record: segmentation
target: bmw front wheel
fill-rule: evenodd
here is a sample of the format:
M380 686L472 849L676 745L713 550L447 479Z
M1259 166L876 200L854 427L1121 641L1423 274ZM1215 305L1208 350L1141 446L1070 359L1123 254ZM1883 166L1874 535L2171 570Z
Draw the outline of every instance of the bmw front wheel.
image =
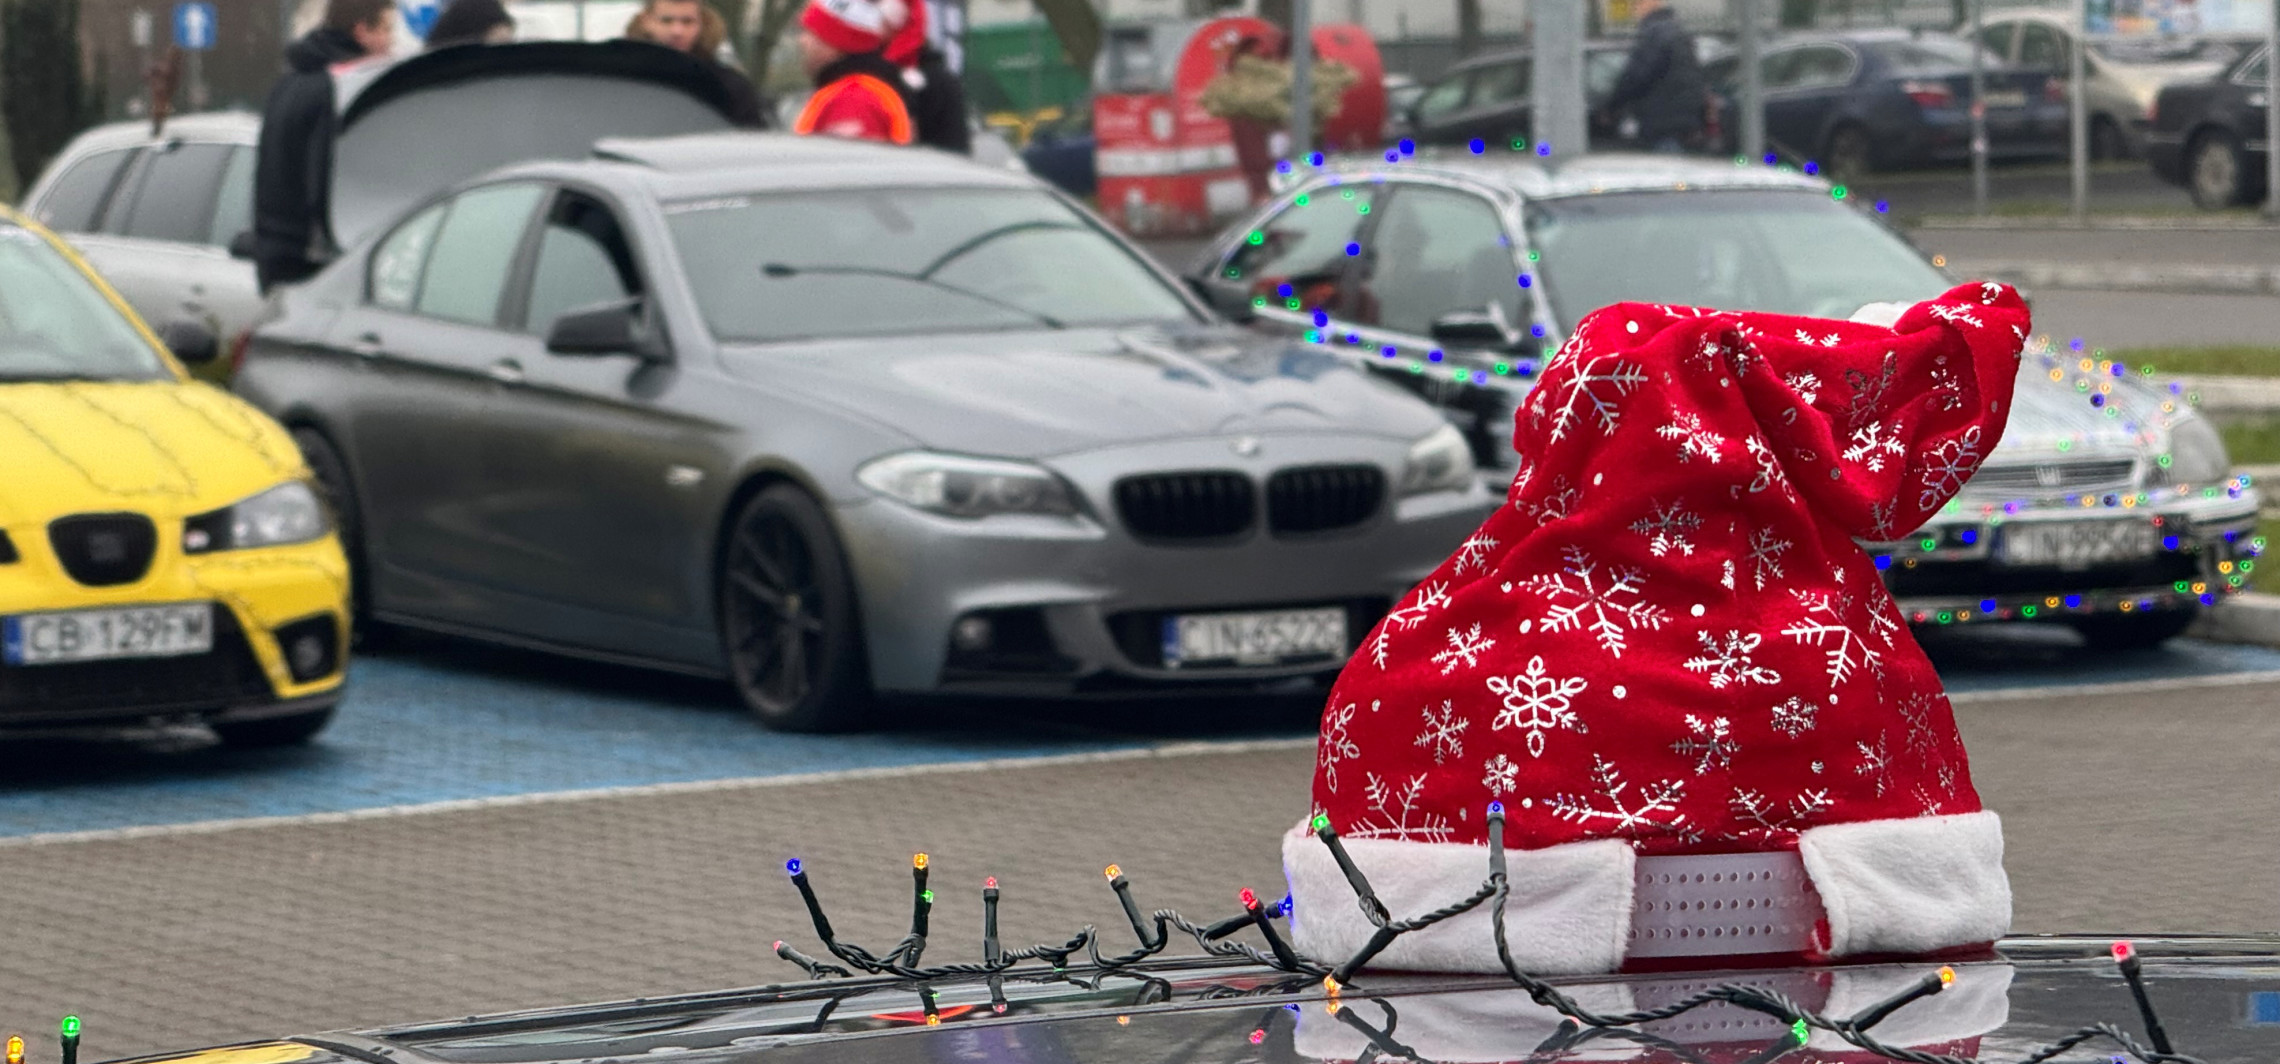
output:
M862 723L869 709L870 693L851 575L827 515L813 498L794 485L778 484L760 492L744 503L729 526L721 567L719 601L721 637L734 684L745 705L767 726L783 731L815 732L848 730Z

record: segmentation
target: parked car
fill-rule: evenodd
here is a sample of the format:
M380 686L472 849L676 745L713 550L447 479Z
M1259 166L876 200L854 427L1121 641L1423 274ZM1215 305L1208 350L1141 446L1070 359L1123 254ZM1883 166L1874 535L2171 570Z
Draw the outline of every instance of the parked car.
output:
M1398 163L1355 158L1314 170L1202 254L1188 276L1226 308L1257 300L1254 325L1277 333L1311 332L1326 349L1408 385L1446 408L1484 467L1512 469L1511 416L1540 363L1585 313L1613 302L1634 301L1843 318L1869 302L1927 299L1954 283L1902 239L1819 181L1769 168L1645 155L1584 156L1549 167L1519 152L1478 158L1459 153ZM1870 544L1904 613L1920 623L2022 619L2067 621L2101 644L2152 644L2182 632L2204 604L2241 585L2241 563L2253 554L2258 492L2234 478L2217 432L2182 400L2108 364L2044 350L2024 359L2010 426L1953 506L1903 540Z
M2146 138L2148 164L2163 179L2186 187L2198 207L2213 210L2262 202L2266 192L2265 170L2266 88L2270 52L2259 47L2219 75L2200 81L2168 85L2157 94L2152 127Z
M215 358L215 335L196 319L175 318L155 334L53 234L0 207L0 445L8 470L0 479L0 735L73 734L136 728L157 720L202 722L232 745L263 746L303 742L327 724L341 695L346 647L347 565L307 470L285 430L244 402L188 377L183 367Z
M1526 49L1481 56L1461 63L1413 97L1415 102L1391 112L1400 118L1395 124L1419 145L1464 145L1475 139L1496 145L1531 136L1532 57ZM1633 138L1625 123L1605 124L1597 116L1600 107L1611 95L1627 60L1632 42L1621 39L1587 41L1585 48L1585 95L1594 115L1590 134L1594 148L1620 148ZM1731 48L1715 38L1699 34L1693 38L1698 59L1707 64L1724 56ZM1706 109L1716 103L1706 100Z
M1091 110L1087 107L1062 118L1038 124L1019 154L1029 171L1049 181L1071 195L1081 198L1093 197L1097 189L1096 141Z
M24 212L67 239L146 320L196 319L225 341L245 330L258 315L262 303L252 262L229 252L234 241L250 254L254 151L260 124L258 116L241 113L215 113L175 117L155 136L148 120L111 123L80 134L47 166L23 200ZM228 362L218 359L192 368L206 379L226 379Z
M2083 54L2091 156L2095 159L2108 160L2141 157L2156 94L2167 84L2211 78L2239 56L2227 43L2199 38L2137 38L2089 37ZM2015 10L1989 14L1982 20L1980 40L1994 57L2021 68L2042 70L2067 77L2074 38L2071 19L2055 11ZM1957 28L1958 36L1969 36L1968 23Z
M507 165L427 193L403 183L360 183L334 210L376 219L354 251L275 303L276 317L256 329L237 390L307 436L311 463L336 502L373 619L727 678L765 723L800 730L853 726L871 692L1100 693L1242 687L1332 674L1391 600L1432 569L1497 500L1479 486L1463 441L1426 405L1319 351L1229 328L1096 217L1034 177L937 153L820 138L729 133L602 141L590 159ZM510 118L471 104L494 87L475 80L399 94L457 121L398 122L382 107L344 129L341 152L453 156ZM584 111L621 111L609 85L587 84Z
M1788 36L1769 44L1760 59L1765 135L1774 151L1818 163L1821 170L1841 182L1852 182L1872 170L1965 160L1970 157L1972 44L1938 33L1880 29ZM1982 58L1989 154L1991 158L2062 157L2070 145L2064 80L2044 70L2021 69L1987 55ZM1715 92L1730 104L1740 97L1739 59L1731 56L1710 62L1705 72Z

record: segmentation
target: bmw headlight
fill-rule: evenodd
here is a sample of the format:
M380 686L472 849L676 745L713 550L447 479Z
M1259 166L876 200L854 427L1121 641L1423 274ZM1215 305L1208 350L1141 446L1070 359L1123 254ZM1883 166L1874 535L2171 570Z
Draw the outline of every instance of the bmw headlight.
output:
M2224 444L2215 427L2202 417L2188 417L2175 422L2170 428L2169 451L2156 457L2157 482L2169 484L2217 485L2231 475L2231 464Z
M1074 497L1064 482L1050 471L1030 463L924 452L907 452L871 461L857 470L857 478L865 487L918 509L947 516L969 518L1015 513L1069 515L1077 512Z
M232 505L185 519L182 547L185 555L299 543L319 538L331 530L331 522L315 492L307 483L298 480L285 482Z
M1462 435L1453 425L1444 424L1410 447L1401 477L1400 492L1403 496L1444 490L1464 491L1472 484L1475 470L1470 447Z

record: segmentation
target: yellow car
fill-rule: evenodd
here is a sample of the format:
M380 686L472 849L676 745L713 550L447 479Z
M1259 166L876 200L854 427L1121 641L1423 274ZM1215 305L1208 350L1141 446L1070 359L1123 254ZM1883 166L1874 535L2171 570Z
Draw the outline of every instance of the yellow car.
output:
M162 341L67 247L38 225L0 207L0 735L75 733L200 720L233 745L278 745L305 741L327 723L341 694L346 660L349 574L326 507L287 431L244 401L191 378ZM212 360L215 338L201 325L170 325L164 332L186 361Z

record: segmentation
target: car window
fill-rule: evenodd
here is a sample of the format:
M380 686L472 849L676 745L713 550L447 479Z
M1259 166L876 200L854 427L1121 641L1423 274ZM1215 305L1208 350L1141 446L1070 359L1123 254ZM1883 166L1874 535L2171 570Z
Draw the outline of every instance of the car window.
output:
M1346 316L1341 289L1347 265L1357 251L1361 226L1380 191L1377 185L1320 186L1301 196L1254 231L1223 266L1223 279L1243 283L1254 297L1299 300L1303 307L1318 307L1333 315ZM1284 285L1292 286L1289 297L1281 294Z
M226 247L240 234L250 230L252 223L253 195L253 178L256 156L254 148L240 146L232 149L221 179L214 206L206 242L216 247Z
M1766 90L1782 89L1792 87L1801 75L1802 49L1790 49L1771 53L1761 59L1761 87Z
M17 226L0 223L0 381L51 380L151 380L171 377L163 361L124 314L78 268L39 235Z
M618 222L605 205L585 195L567 191L558 198L539 237L524 319L526 330L543 336L562 313L601 302L625 299L641 291L629 244Z
M1471 72L1462 72L1451 76L1434 85L1423 94L1416 107L1416 114L1419 120L1430 121L1447 115L1463 106L1471 80Z
M1587 99L1596 102L1609 96L1613 91L1627 62L1627 52L1608 50L1588 51L1585 56L1585 91Z
M92 154L71 165L50 187L35 212L36 218L51 229L68 234L92 230L103 205L110 197L123 169L139 149L117 149Z
M1848 83L1852 77L1854 59L1845 49L1828 46L1817 46L1798 49L1790 87L1807 89L1835 87Z
M1529 96L1530 67L1526 60L1489 66L1476 72L1468 106L1474 108L1519 102Z
M2011 44L2017 25L2010 23L2002 23L1983 28L1980 38L1984 47L1996 57L2007 60L2011 53Z
M233 149L229 146L210 144L181 144L168 150L156 150L146 155L121 230L127 236L157 241L198 244L207 242L215 206L216 194Z
M369 297L374 304L388 309L409 311L412 307L433 241L432 240L449 204L437 204L420 212L402 224L379 244L373 255L369 278Z
M2022 24L2018 60L2020 65L2034 68L2051 69L2068 65L2064 39L2054 28L2040 23Z
M2259 52L2254 58L2243 64L2233 76L2234 81L2244 84L2260 86L2266 82L2269 56L2268 52Z
M1371 234L1369 267L1357 301L1374 308L1374 325L1419 336L1429 335L1433 321L1452 312L1481 312L1494 305L1507 322L1523 321L1512 253L1496 212L1484 198L1470 193L1425 185L1403 185L1392 193Z
M421 314L474 324L496 325L511 268L532 215L546 189L534 183L511 183L484 187L463 193L453 199L435 236L420 283L415 308Z

